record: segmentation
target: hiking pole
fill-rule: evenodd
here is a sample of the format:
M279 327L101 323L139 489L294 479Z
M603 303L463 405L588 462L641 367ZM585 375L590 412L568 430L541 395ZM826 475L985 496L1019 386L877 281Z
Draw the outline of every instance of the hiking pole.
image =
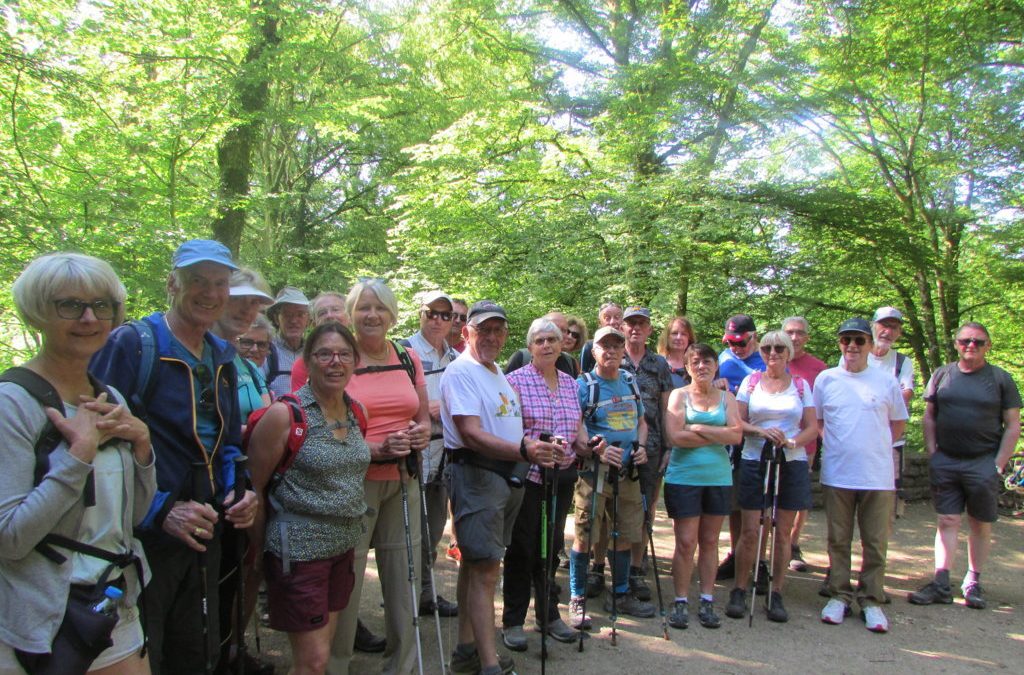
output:
M431 589L431 595L436 628L441 669L442 675L446 673L445 653L442 638L441 624L433 560L437 547L427 557L427 567L429 574ZM421 535L429 545L432 541L430 528L424 471L420 470L417 475L421 494L421 500L423 512L423 525L424 531Z
M779 480L781 465L785 460L785 454L782 446L776 446L774 456L773 495L771 516L772 520L771 539L771 552L769 556L769 582L773 579L776 548L778 522L777 517L778 508ZM767 609L770 610L772 599L771 587L769 587L768 596Z
M768 508L771 473L771 468L774 456L774 446L770 440L766 440L763 445L761 455L761 465L764 471L762 498L762 508L760 513L757 545L755 550L753 580L753 585L748 623L748 627L752 627L753 617L757 591L757 582L759 577L762 546L764 541L765 514Z
M198 551L197 556L199 580L201 629L203 642L203 658L205 675L212 675L210 640L210 621L208 601L208 563L206 551ZM209 471L206 463L202 461L192 462L192 500L202 504L206 504L209 485Z
M662 622L663 634L665 640L670 640L668 628L666 611L663 600L654 541L653 520L653 514L649 508L646 494L642 493L642 500L649 541L651 560L654 575L660 614ZM660 480L660 472L658 475Z
M236 571L237 577L236 584L236 615L235 619L236 645L235 665L234 672L238 675L245 675L246 646L245 637L245 560L247 549L247 537L239 528L236 532L236 554L237 564ZM245 455L240 455L234 459L234 472L235 480L233 505L238 504L245 496L246 486L244 478L248 459Z
M409 504L407 481L402 478L400 469L399 483L400 483L406 545L408 561L408 576L411 600L412 620L416 640L417 662L419 675L424 674L421 638L419 628L417 595L415 584L415 565L410 525ZM407 458L406 465L407 479L411 474L415 460L414 453L410 452L409 456L414 458L411 463Z
M597 503L599 493L603 490L603 473L601 470L600 459L595 453L594 458L594 482L590 515L587 532L587 557L589 566L589 553L591 549L594 521L596 517ZM584 636L585 632L583 628L585 625L587 614L586 615L587 596L586 589L584 589L581 616L580 634L578 644L578 652L583 652ZM600 437L595 437L596 441L592 440L590 444L592 448L600 443Z
M612 548L612 581L611 604L612 608L610 617L611 627L611 646L617 646L617 631L616 627L617 617L617 596L615 575L619 554L617 547L619 531L618 526L619 469L610 466L609 477L612 487L612 526L611 530Z
M548 469L541 467L541 479L542 497L540 507L541 530L540 535L540 554L544 577L541 586L543 596L541 604L541 674L545 675L546 671L547 647L548 616L550 604L550 589L548 552L548 515L547 511L548 491L550 487Z

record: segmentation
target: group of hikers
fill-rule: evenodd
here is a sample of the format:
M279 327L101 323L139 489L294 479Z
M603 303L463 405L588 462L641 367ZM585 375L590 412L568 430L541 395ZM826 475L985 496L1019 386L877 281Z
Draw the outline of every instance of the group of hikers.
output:
M288 634L294 673L349 673L355 650L380 652L383 673L441 672L497 674L513 672L515 660L497 647L523 652L537 633L545 656L549 639L583 647L599 622L587 600L600 598L613 644L619 615L661 619L664 632L689 627L691 599L697 624L719 628L714 583L731 580L725 617L788 621L784 590L787 571L806 571L800 537L811 503L812 468L820 465L829 564L820 621L841 625L855 603L868 631L887 633L885 559L900 488L904 432L915 385L913 360L895 351L905 319L894 306L845 320L834 331L841 359L833 368L806 352L811 326L796 315L762 334L751 317L740 313L725 321L721 351L700 341L686 316L670 317L652 349L654 318L648 307L602 304L591 340L585 320L555 310L531 322L522 348L499 366L509 335L509 315L492 299L468 303L437 289L415 297L419 330L404 340L390 335L399 318L398 299L382 279L362 279L348 291L308 296L291 285L274 294L257 270L237 265L227 247L213 240L189 240L176 249L167 279L168 310L125 323L126 289L108 263L79 253L52 253L32 260L11 288L24 322L42 336L37 355L0 376L0 427L5 430L0 479L0 673L272 673L246 650L244 635L264 584L270 627ZM937 520L934 575L907 599L914 604L951 603L958 535L964 510L968 518L968 560L960 591L968 608L985 608L981 576L989 555L999 481L1020 436L1019 391L1009 374L985 360L993 342L983 325L967 321L954 336L959 359L934 371L924 390L923 435ZM358 617L370 548L383 598L385 636L374 635ZM441 596L433 568L446 528L452 532L447 554L460 562L454 599ZM661 580L653 530L660 502L672 524L671 579ZM855 522L859 530L862 562L854 585L851 561ZM439 655L427 656L419 634L435 626ZM456 634L446 650L441 618L454 617ZM560 559L568 569L568 594L554 582ZM728 519L731 547L720 561L719 536ZM499 574L503 604L500 632L494 625ZM571 511L575 533L568 548L563 534ZM525 630L532 598L535 630Z

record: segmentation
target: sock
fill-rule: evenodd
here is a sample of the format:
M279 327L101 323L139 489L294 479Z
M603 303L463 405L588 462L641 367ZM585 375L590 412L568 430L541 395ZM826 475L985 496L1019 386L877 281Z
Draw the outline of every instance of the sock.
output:
M476 648L475 643L458 643L455 648L455 653L465 657L471 656L476 653Z
M675 599L675 602L680 602L686 604L688 603L688 598L686 597L678 597L678 595Z
M935 574L935 583L940 586L946 588L950 587L950 573L948 569L936 569Z
M713 598L714 599L712 594L707 594L701 593L700 596L701 601L713 602Z
M569 579L570 583L570 595L573 597L583 597L586 593L586 579L588 566L590 557L589 553L571 550L569 555L570 561Z
M980 579L981 573L973 570L968 570L968 571L964 579L964 586L973 583L980 583Z
M608 557L613 571L614 587L615 593L620 595L628 592L629 588L628 582L631 556L631 552L628 550L624 551L608 551Z

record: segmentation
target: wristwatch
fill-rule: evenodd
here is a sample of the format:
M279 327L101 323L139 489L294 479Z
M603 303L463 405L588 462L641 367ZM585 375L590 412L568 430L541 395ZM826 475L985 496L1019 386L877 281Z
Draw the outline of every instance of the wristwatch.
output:
M530 461L528 456L526 442L526 437L524 436L521 440L520 448L519 449L521 455L524 461Z

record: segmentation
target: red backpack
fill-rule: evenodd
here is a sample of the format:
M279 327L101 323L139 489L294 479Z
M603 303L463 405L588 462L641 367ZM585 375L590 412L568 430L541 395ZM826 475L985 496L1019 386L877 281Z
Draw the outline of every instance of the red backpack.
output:
M300 401L294 394L284 394L275 401L287 404L291 413L291 422L283 456L275 468L273 475L268 483L267 489L268 493L276 486L293 463L305 440L308 427L307 418ZM367 429L367 414L364 405L345 394L345 401L355 418L361 433L365 436ZM242 439L243 452L247 455L250 440L255 427L270 407L265 407L254 411L249 415L245 432Z

